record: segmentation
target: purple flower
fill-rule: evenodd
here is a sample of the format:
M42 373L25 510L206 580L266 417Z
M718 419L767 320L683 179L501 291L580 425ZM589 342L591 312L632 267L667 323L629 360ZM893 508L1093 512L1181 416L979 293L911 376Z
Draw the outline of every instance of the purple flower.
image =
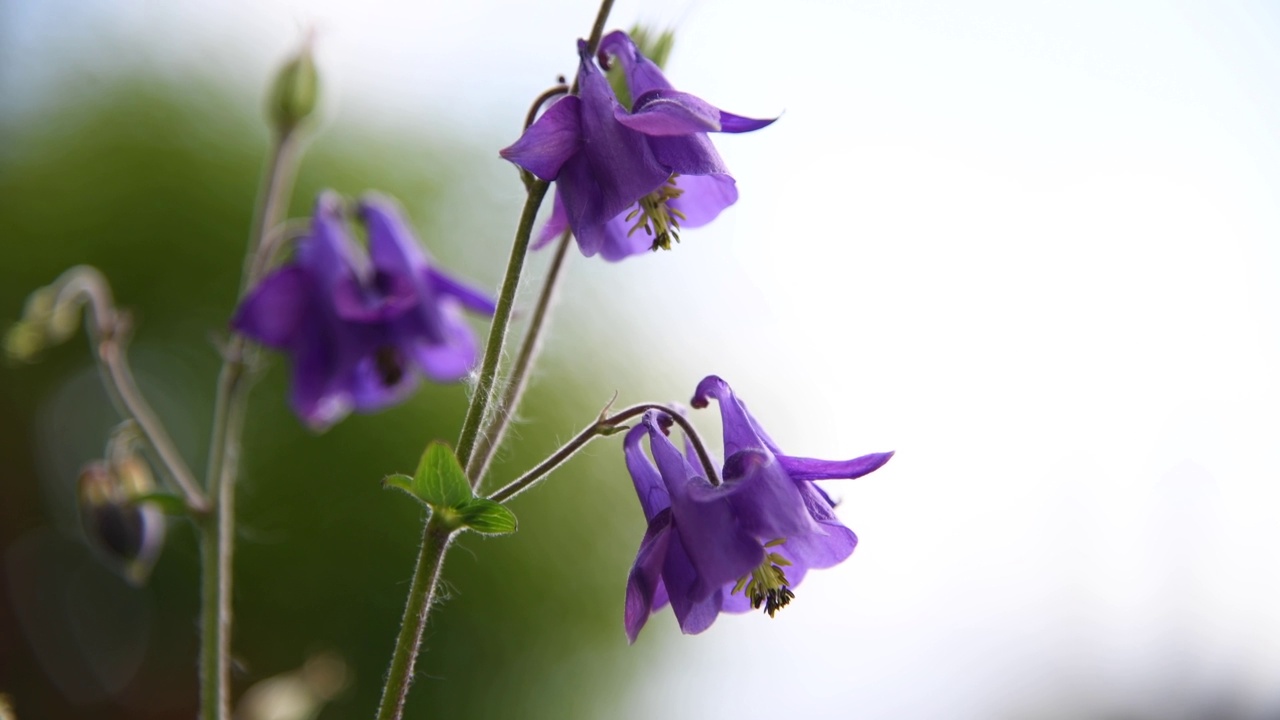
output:
M232 320L233 328L262 344L288 353L293 361L292 407L312 429L324 430L353 410L367 413L400 402L412 392L423 375L439 383L462 379L477 361L477 344L461 313L462 307L491 316L495 308L489 298L433 267L391 199L375 195L364 196L356 210L368 233L368 255L348 236L340 197L329 191L318 198L310 233L298 242L293 260L267 276L247 294Z
M876 453L845 461L827 461L784 455L721 378L709 375L698 386L691 404L702 409L712 397L720 404L726 458L720 485L712 484L688 441L682 454L665 435L671 419L652 410L625 438L624 453L648 526L629 576L625 606L625 629L632 643L651 614L670 603L683 632L692 635L708 628L720 612L740 612L763 607L771 616L788 603L807 570L834 566L852 554L858 538L833 515L834 501L811 481L822 479L853 479L872 472L887 462L893 453ZM647 434L653 460L644 454L639 441Z
M735 184L707 136L708 132L744 133L769 125L774 119L758 120L723 112L695 96L674 90L656 65L641 54L627 34L616 30L603 38L600 45L600 58L614 57L620 63L634 102L631 108L622 107L599 66L587 55L585 42L579 40L578 96L561 97L512 145L499 154L543 180L556 182L557 191L552 216L538 239L539 246L570 228L585 256L600 254L611 262L654 248L668 248L681 228L705 225L738 199Z

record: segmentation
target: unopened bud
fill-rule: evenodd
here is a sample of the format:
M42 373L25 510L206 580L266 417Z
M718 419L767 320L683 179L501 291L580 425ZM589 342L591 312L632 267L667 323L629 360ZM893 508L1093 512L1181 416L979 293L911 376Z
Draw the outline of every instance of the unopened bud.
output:
M90 543L108 563L119 571L133 584L140 585L147 579L163 545L166 529L163 513L154 505L135 501L139 494L132 488L149 488L150 472L138 458L128 458L113 468L103 461L92 462L81 471L78 483L78 494L82 525Z
M277 75L268 100L268 113L280 132L289 132L314 112L318 98L318 75L311 50L311 41L308 37L299 53L285 64Z

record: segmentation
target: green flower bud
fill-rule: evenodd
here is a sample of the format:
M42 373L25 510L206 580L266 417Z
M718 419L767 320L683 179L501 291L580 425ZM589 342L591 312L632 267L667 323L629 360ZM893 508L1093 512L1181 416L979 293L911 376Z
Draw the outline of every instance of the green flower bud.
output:
M318 74L311 51L311 42L308 38L299 53L282 67L276 78L268 100L268 114L279 132L289 132L312 114L317 104L319 83Z

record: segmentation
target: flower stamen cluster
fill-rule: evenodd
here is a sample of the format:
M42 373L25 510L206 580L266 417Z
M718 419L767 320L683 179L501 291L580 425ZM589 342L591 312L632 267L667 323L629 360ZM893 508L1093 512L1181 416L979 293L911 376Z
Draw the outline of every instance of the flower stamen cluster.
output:
M668 203L684 194L684 190L676 187L677 174L673 174L665 183L656 190L641 198L634 209L625 218L625 223L639 217L627 233L628 238L642 227L647 236L654 238L651 250L671 250L671 239L679 242L680 221L688 220L686 214Z
M766 613L772 618L795 597L783 568L793 564L777 552L769 552L762 563L748 574L739 579L730 594L742 593L750 600L752 609L760 609L764 604ZM778 546L785 542L785 538L779 538L764 544L766 549Z

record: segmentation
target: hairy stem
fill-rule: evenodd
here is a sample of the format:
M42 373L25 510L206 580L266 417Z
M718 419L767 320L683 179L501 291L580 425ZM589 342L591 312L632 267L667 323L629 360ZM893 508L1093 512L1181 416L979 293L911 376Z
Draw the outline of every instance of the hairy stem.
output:
M536 215L550 185L546 181L538 180L530 185L528 196L520 219L488 337L486 348L475 390L466 415L458 444L457 455L464 467L469 466L480 429L489 411L503 349ZM473 488L477 481L472 477Z
M586 427L576 436L545 460L487 498L496 502L504 503L529 489L578 452L595 438L616 433L624 422L651 410L662 412L680 426L693 445L709 481L713 485L720 485L719 476L697 431L685 417L670 407L659 404L646 403L627 408L607 417L603 411L596 422Z
M85 320L95 357L106 388L113 402L123 417L134 422L163 475L171 481L191 511L201 515L209 510L209 501L163 425L138 388L127 359L126 350L129 332L127 315L116 310L109 284L98 269L88 266L77 266L67 270L53 285L57 290L53 305L53 315L68 311L77 312L81 304L87 309Z
M232 563L235 531L234 496L244 425L257 351L237 334L227 343L216 392L209 460L206 477L208 495L214 502L213 510L202 522L202 589L201 716L203 720L227 720L230 716L230 673L232 610ZM283 220L297 170L298 140L293 132L286 131L276 136L259 197L244 263L239 296L243 296L265 272L268 265L258 255L274 249L266 241L269 231Z
M495 453L500 447L507 429L512 421L529 382L530 370L541 346L541 337L549 310L555 296L568 248L571 243L571 234L566 231L560 238L545 281L511 372L504 395L491 424L481 438L465 470L477 487L482 483Z
M464 468L469 466L481 430L488 416L513 308L537 212L549 188L549 183L541 179L526 183L528 194L518 225L488 337L476 387L463 422L456 454ZM433 540L433 522L429 520L425 529L401 629L398 636L378 715L379 720L400 720L412 679L412 667L420 649L423 631L427 623L433 597L448 546L448 537ZM597 47L614 0L602 0L589 41L590 53ZM473 489L477 481L472 477Z
M426 523L420 551L402 621L402 626L396 645L377 716L378 720L398 719L402 716L413 677L414 667L432 603L434 599L446 553L454 533L440 523L434 514Z

